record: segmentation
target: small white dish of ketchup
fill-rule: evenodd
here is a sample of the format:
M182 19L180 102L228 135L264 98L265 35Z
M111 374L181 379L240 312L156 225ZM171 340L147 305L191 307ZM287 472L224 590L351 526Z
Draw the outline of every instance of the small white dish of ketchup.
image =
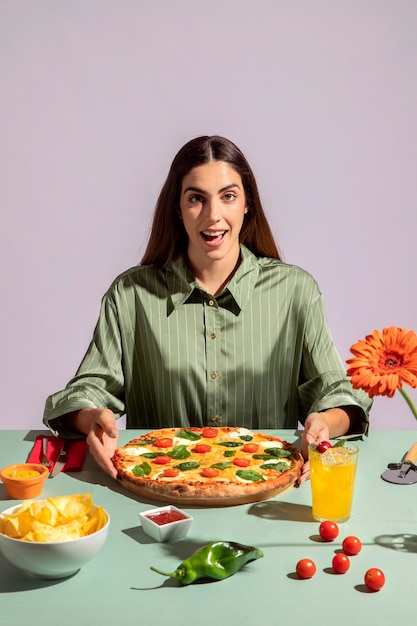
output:
M175 540L186 536L191 526L193 519L191 516L172 505L155 508L139 513L139 516L144 532L157 541L162 542Z

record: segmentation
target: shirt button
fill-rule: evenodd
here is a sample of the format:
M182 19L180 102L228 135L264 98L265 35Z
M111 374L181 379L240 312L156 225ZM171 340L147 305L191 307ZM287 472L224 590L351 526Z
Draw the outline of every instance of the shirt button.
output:
M212 372L211 377L212 379L216 379L218 376L217 372Z
M214 300L209 300L208 302L209 306L212 306L210 307L214 306L215 303Z
M211 333L210 337L214 340L216 338L216 334L215 333Z

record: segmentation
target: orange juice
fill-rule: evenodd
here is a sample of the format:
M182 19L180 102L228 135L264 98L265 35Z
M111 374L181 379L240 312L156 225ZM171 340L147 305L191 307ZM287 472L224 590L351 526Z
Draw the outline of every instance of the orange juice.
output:
M319 521L330 520L337 522L343 522L350 519L358 454L358 446L348 443L341 447L330 448L325 453L320 453L315 450L314 446L310 446L309 453L312 502L312 513L314 518Z

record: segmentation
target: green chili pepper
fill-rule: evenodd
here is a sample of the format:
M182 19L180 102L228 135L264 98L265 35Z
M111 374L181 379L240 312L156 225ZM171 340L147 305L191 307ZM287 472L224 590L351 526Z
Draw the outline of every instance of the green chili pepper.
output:
M173 578L185 586L198 580L206 578L217 580L222 580L233 575L247 563L257 559L263 557L263 552L258 548L234 542L220 541L216 541L201 548L180 564L174 572L168 573L153 567L150 569L160 574Z

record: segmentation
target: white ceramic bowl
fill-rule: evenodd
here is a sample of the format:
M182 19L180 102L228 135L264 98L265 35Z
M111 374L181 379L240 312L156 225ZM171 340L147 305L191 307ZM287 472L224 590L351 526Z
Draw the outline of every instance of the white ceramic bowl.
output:
M193 518L173 505L169 505L163 507L155 508L139 513L139 516L144 532L159 542L165 542L175 540L186 536L191 526ZM161 524L156 523L152 518L157 519L157 516L171 514L180 514L183 518L176 521Z
M106 510L107 522L105 526L93 534L77 539L58 542L30 542L12 538L0 533L0 549L6 559L16 567L35 577L46 579L58 579L68 577L74 574L97 554L102 547L108 535L110 520L109 515ZM6 514L13 513L17 507L12 507L2 512Z

